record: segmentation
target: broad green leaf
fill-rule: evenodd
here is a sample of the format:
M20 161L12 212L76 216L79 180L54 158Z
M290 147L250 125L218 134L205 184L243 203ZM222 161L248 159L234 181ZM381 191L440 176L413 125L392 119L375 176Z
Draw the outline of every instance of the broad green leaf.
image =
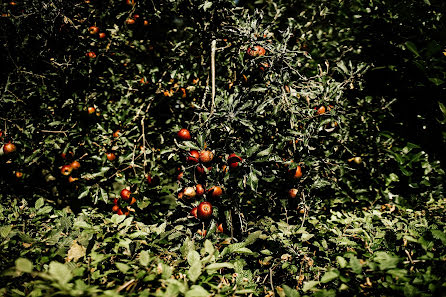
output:
M148 251L144 250L145 251L141 251L139 257L139 261L142 266L148 266L148 265L150 262L150 257Z
M282 287L284 291L286 297L300 297L300 295L298 291L297 290L290 287L286 285L282 285L284 286Z
M234 265L230 263L226 263L227 262L223 263L215 263L207 265L205 268L208 272L210 274L214 273L214 272L223 268L225 268L234 269Z
M445 82L444 81L438 78L430 77L432 78L428 78L429 80L430 81L436 85L437 86L441 85Z
M192 263L187 273L187 274L189 278L192 282L195 282L201 274L201 262L197 261L199 262Z
M205 253L209 254L209 255L213 254L215 250L213 245L211 241L207 239L206 240L204 244Z
M389 253L383 251L379 251L375 253L374 261L378 263L381 270L391 269L396 267L400 260L400 258Z
M193 285L190 290L185 293L185 297L207 297L211 295L209 292L202 287L198 285Z
M189 252L187 256L187 260L190 266L197 262L200 262L200 256L198 252L194 250L189 251Z
M41 208L44 204L44 200L43 198L39 198L35 203L35 208L37 209Z
M256 156L259 157L263 157L268 155L271 154L273 147L271 144L269 147L259 152L258 152Z
M114 214L111 219L112 222L116 225L120 223L125 220L126 216L122 215Z
M443 231L439 230L431 230L431 232L434 238L441 240L441 242L444 244L442 245L446 245L446 235Z
M313 237L314 237L314 234L306 233L302 233L301 237L301 241L307 241Z
M345 260L346 259L340 256L337 256L336 259L340 267L341 268L345 268L347 265L347 261Z
M19 271L27 273L31 273L33 270L33 263L29 260L25 258L19 258L15 261L16 267L16 269Z
M253 244L262 234L262 231L256 231L252 233L248 235L248 236L244 242L245 246Z
M356 256L352 255L349 262L350 266L354 273L359 274L363 273L362 272L362 266L359 260Z
M321 279L321 283L327 283L339 277L339 271L335 270L331 270L329 271L328 271L323 275Z
M92 226L86 222L81 220L77 221L76 221L73 226L77 228L90 229L92 229Z
M115 263L116 266L119 270L120 271L125 274L125 272L126 274L128 270L129 271L131 267L128 265L124 263L118 262Z
M416 57L418 57L421 55L418 52L416 47L414 43L410 41L406 41L405 44L406 48L410 50L411 52L415 54Z
M445 117L446 115L446 107L442 103L438 101L438 103L439 107L442 112Z
M302 289L305 293L306 292L312 289L320 283L317 281L307 281L309 282L305 282Z
M12 226L11 225L7 225L5 226L1 226L0 229L0 235L4 238L6 238L10 233L12 229Z
M69 268L65 265L61 263L53 261L49 265L49 269L48 271L51 277L61 284L65 284L69 282L72 278L72 274Z

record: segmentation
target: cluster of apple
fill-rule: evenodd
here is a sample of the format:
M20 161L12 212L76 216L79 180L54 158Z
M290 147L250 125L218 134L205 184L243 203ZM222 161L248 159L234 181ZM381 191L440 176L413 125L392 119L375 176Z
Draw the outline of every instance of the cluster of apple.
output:
M68 180L70 183L75 181L79 178L75 178L71 175L73 171L79 169L81 166L80 162L76 160L75 160L69 164L63 165L60 170L62 175L67 176L68 176ZM66 153L62 153L61 156L64 159L68 158L67 157ZM72 156L74 154L71 152L68 153Z
M201 184L195 184L197 185L184 187L178 194L178 198L189 200L199 198L204 200L199 203L198 206L192 208L190 214L194 217L203 221L209 220L213 214L213 207L211 202L206 200L215 200L223 195L223 189L221 186L215 185L206 190L205 186ZM187 153L186 162L195 166L195 171L199 176L203 175L212 170L211 162L214 158L213 152L207 149L200 150L202 151L191 150ZM231 153L228 158L228 166L224 165L221 168L223 172L227 172L228 168L235 169L243 159L234 153ZM191 135L189 130L183 128L177 133L177 137L181 140L191 140ZM223 232L223 225L218 223L217 230L219 232ZM180 182L183 177L183 173L181 171L177 178ZM206 236L206 230L199 230L202 236Z
M130 206L137 202L135 198L131 196L131 191L126 188L125 188L121 190L120 195L120 196L123 201L124 202L120 204L118 198L114 198L113 203L112 211L118 214L119 215L124 215L128 216L129 215L131 210L133 210Z
M100 32L100 28L95 25L91 26L90 26L88 30L89 34L98 36L98 38L103 39L107 36L105 32ZM127 25L131 25L135 24L138 19L141 17L137 14L133 14L132 16L125 20ZM90 51L86 53L86 56L92 59L96 58L96 54L94 51ZM136 4L134 0L126 0L126 4L133 6ZM142 21L144 26L148 26L149 24L148 20L145 19ZM88 0L89 1L85 3L90 3L90 1Z

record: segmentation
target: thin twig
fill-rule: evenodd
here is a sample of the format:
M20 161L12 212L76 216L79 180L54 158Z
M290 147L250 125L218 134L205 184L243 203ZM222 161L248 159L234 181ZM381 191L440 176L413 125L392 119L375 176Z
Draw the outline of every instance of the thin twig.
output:
M130 285L135 282L135 279L132 279L130 280L119 287L118 286L117 292L120 292L121 291Z
M273 281L272 272L272 268L271 266L269 270L270 276L270 280L272 295L273 296L275 295L274 290Z

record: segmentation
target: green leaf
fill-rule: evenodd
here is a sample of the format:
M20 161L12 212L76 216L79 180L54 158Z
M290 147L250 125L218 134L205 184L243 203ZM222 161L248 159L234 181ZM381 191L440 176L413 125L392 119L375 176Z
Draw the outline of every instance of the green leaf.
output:
M207 265L205 268L209 274L211 274L220 269L225 268L234 269L234 265L230 263L225 262L223 263L215 263Z
M246 155L248 158L252 156L260 147L260 145L256 144L252 146L246 151Z
M446 245L446 235L443 231L439 230L431 230L431 232L434 238L437 239L442 240L440 241L444 244L442 245Z
M283 285L283 289L286 296L289 297L300 297L300 295L298 291L297 290L290 287L286 285Z
M139 257L139 261L142 266L148 266L148 265L150 262L150 257L148 251L144 251L146 250L142 251L141 250Z
M15 261L16 267L16 269L19 271L27 273L31 273L33 270L33 263L29 260L25 258L19 258Z
M354 273L359 274L363 273L362 272L362 266L359 260L356 256L351 256L349 262L350 266Z
M124 263L118 262L115 263L116 266L119 270L120 271L125 274L126 273L130 270L130 266Z
M205 252L206 253L210 255L213 254L215 250L213 245L211 241L207 239L204 244Z
M248 235L248 236L244 242L245 246L253 244L262 234L262 231L256 231L252 233Z
M258 178L255 173L251 170L248 176L247 182L251 189L255 192L257 191L258 183Z
M345 268L347 265L347 261L345 260L346 259L340 256L337 256L336 259L340 267L341 268Z
M187 274L189 278L192 282L195 282L201 274L202 270L201 269L201 262L194 262L196 263L192 263L187 273Z
M44 200L43 198L39 198L35 203L35 208L37 209L41 208L44 204Z
M305 232L306 233L302 233L301 237L301 241L307 241L313 237L314 237L314 234L312 234Z
M438 78L434 78L432 77L427 79L429 79L429 81L430 81L436 85L437 86L441 85L445 82L444 81Z
M112 223L114 223L116 225L120 223L125 220L126 216L122 215L114 214L111 219Z
M405 44L406 48L410 50L411 52L415 54L416 57L419 57L420 55L417 50L415 44L409 41L406 41Z
M200 262L200 256L198 252L194 250L189 251L189 252L187 256L187 260L190 266L197 262Z
M307 281L309 282L305 282L302 289L305 293L306 292L312 289L320 283L317 281Z
M193 285L190 290L186 292L185 297L207 297L211 295L209 292L202 287L198 285Z
M323 275L321 279L321 283L327 283L339 277L339 271L335 270L331 270L329 271L328 271Z
M63 264L58 262L52 261L49 265L49 269L48 271L51 277L56 280L59 284L65 284L69 282L72 278L72 274L70 270L67 266Z
M438 104L440 109L444 115L445 117L446 115L446 108L442 103L438 101Z
M259 157L267 156L267 155L271 154L273 147L271 144L267 149L261 150L263 151L258 152L256 156Z
M380 251L375 253L374 261L378 263L381 270L391 269L392 268L396 268L397 265L400 260L400 258L383 251Z
M12 229L12 226L10 225L6 225L8 226L1 226L0 229L0 235L4 238L6 238L10 233Z

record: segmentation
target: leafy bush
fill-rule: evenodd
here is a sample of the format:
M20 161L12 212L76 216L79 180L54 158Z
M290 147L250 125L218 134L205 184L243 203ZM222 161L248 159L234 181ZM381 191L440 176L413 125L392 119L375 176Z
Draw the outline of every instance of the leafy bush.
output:
M235 3L227 0L199 3L188 1L87 0L83 2L57 1L42 4L31 1L5 3L2 21L5 66L2 70L2 143L15 143L17 150L11 153L4 145L0 154L1 242L3 295L128 295L193 296L226 295L332 296L337 294L434 295L444 291L442 272L445 248L444 195L444 172L438 152L391 125L393 121L410 128L399 111L407 84L400 82L377 92L378 74L390 71L407 78L415 91L437 85L431 105L444 109L440 99L443 76L437 41L420 39L425 28L437 33L443 14L428 2L415 6L430 17L421 27L411 25L409 32L417 32L416 39L408 39L393 20L395 12L405 11L404 20L412 13L401 6L375 1L350 5L321 1ZM378 33L380 45L402 57L392 66L387 55L370 54ZM394 38L371 28L388 23L395 25L399 34ZM406 69L411 62L425 69L423 78ZM438 112L427 127L435 128L444 124ZM201 207L203 201L211 202L213 211ZM420 124L429 116L423 109Z

